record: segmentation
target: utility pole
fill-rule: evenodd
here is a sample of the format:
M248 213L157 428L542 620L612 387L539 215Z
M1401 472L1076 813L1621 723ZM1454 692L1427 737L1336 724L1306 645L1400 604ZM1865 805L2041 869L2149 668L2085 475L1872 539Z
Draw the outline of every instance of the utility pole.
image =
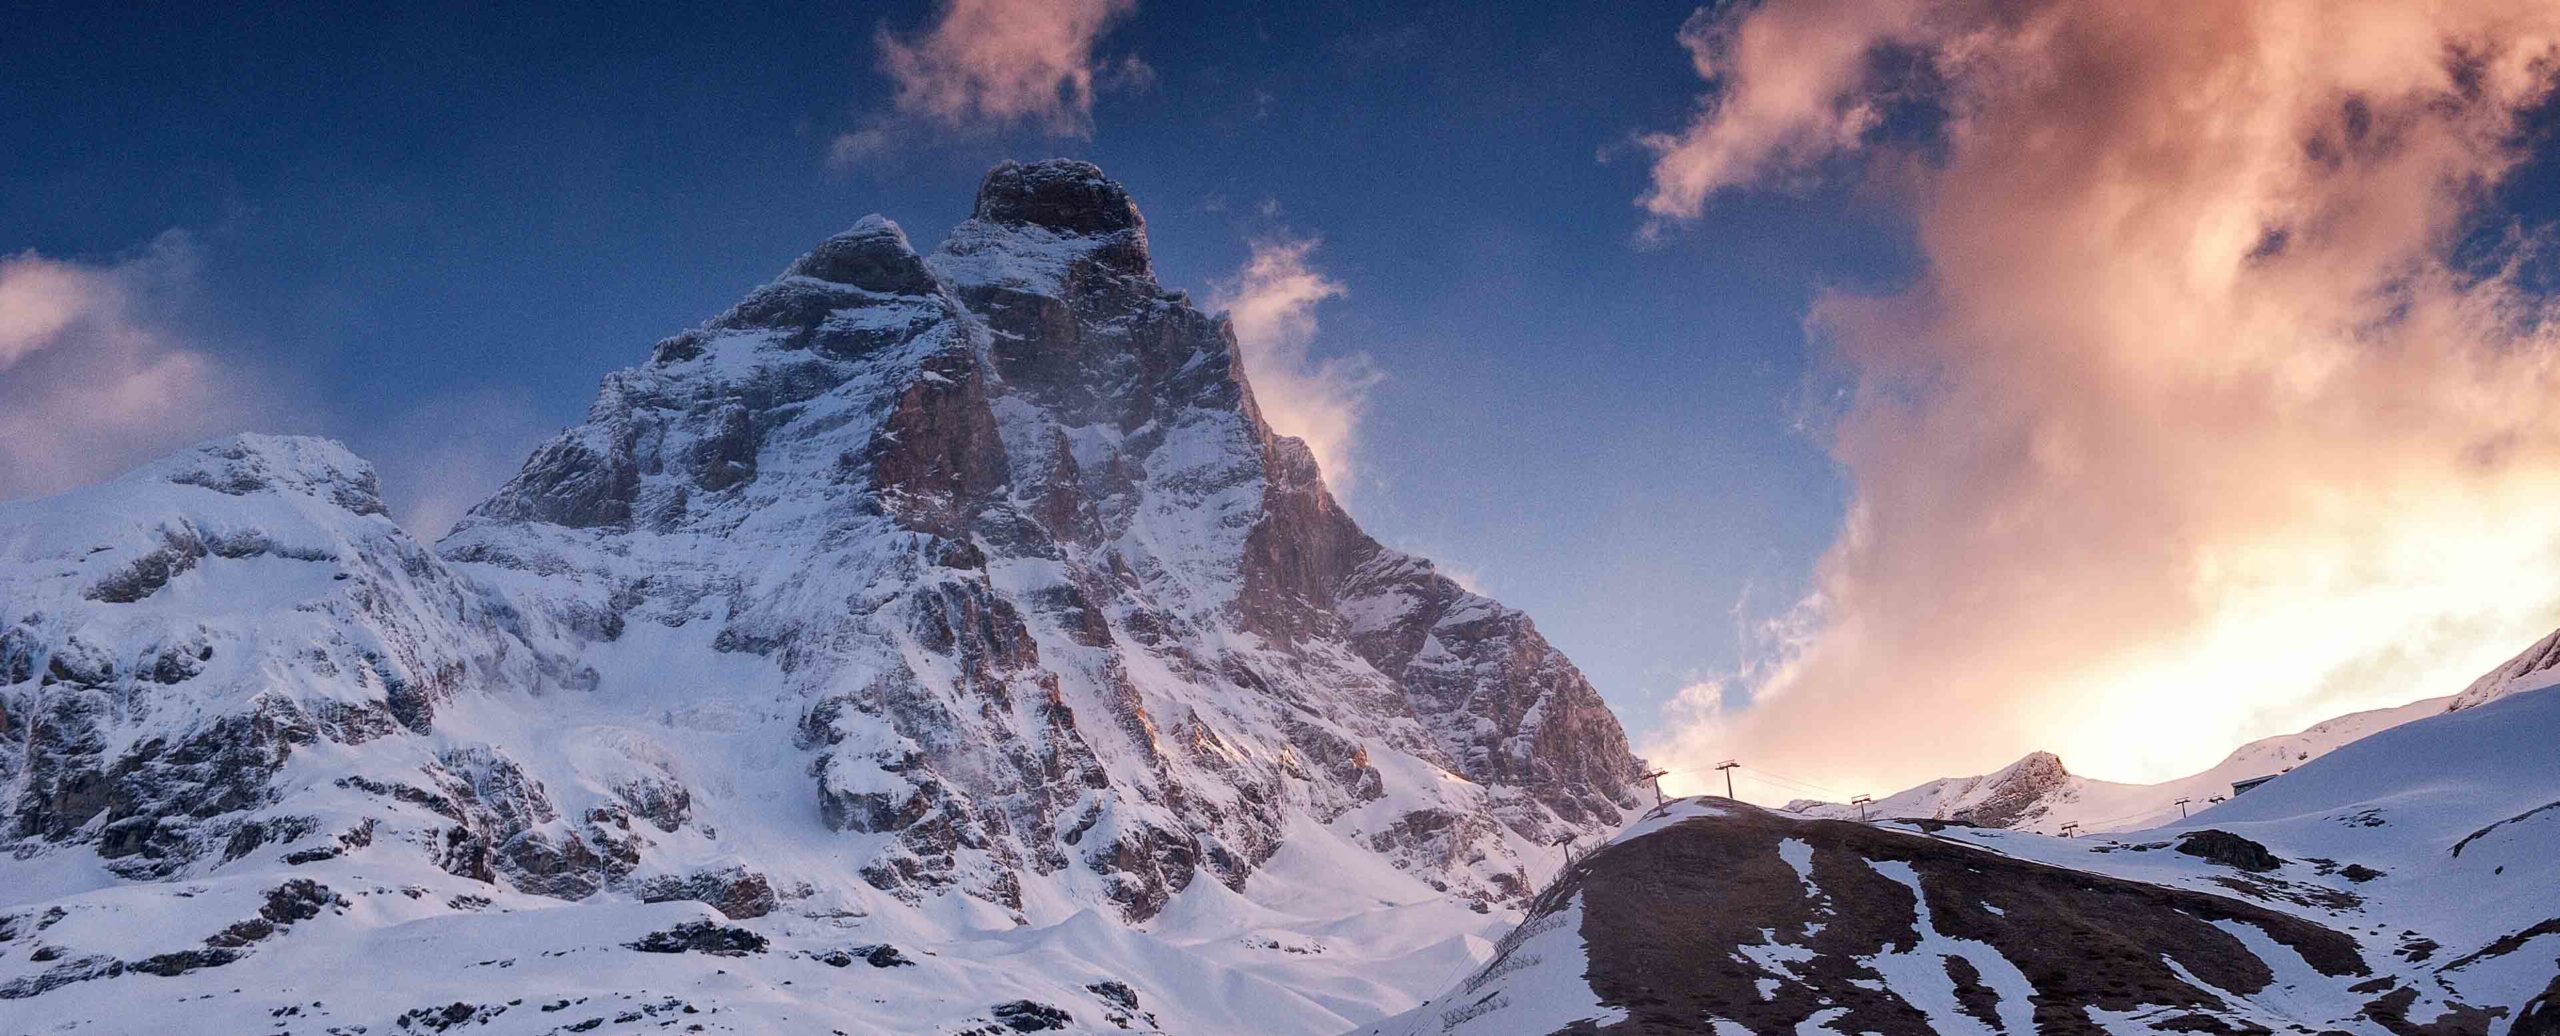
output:
M2182 797L2175 800L2175 803L2180 809L2182 819L2188 818L2188 804L2193 800L2188 797Z
M2078 822L2070 822L2063 825L2062 830L2062 836L2066 838L2074 837L2076 831L2080 825Z
M1863 822L1867 820L1867 807L1872 801L1872 797L1868 795L1858 795L1851 800L1851 804L1859 809L1859 820Z
M1728 790L1727 799L1735 799L1732 771L1739 766L1738 761L1731 759L1718 763L1715 769L1723 772L1727 785Z
M1656 769L1640 775L1639 780L1651 780L1657 799L1657 809L1666 803L1659 783L1659 777L1667 775L1668 771Z

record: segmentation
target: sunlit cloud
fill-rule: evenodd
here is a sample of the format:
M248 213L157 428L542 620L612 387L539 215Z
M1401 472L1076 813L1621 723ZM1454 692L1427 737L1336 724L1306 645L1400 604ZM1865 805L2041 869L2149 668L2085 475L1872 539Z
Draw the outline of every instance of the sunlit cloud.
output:
M2207 766L2239 741L2361 708L2448 693L2560 621L2560 473L2560 312L2497 263L2453 258L2468 220L2523 157L2519 117L2549 100L2560 60L2560 9L2543 0L2148 5L1860 0L1835 4L1738 5L1692 20L1679 37L1714 88L1688 127L1652 137L1653 183L1639 204L1664 229L1698 224L1721 192L1844 174L1909 207L1926 271L1899 292L1826 296L1809 320L1848 402L1823 439L1853 482L1853 500L1804 606L1732 688L1685 694L1648 754L1680 768L1729 756L1879 794L1933 776L1981 772L2041 747L2092 776L2152 780ZM1926 147L1892 145L1909 81L1885 70L1912 60L1931 72Z
M1157 71L1136 54L1102 55L1103 38L1137 9L1134 0L942 0L930 24L904 34L883 25L873 38L879 67L895 87L890 106L867 113L855 128L839 133L828 143L827 166L840 172L885 168L907 152L932 148L958 134L968 138L1024 130L1061 138L1089 138L1093 131L1093 105L1097 95L1110 92L1139 93L1154 87Z
M1681 132L1643 135L1638 142L1656 155L1650 191L1640 203L1656 217L1695 218L1707 196L1718 190L1794 174L1854 144L1880 118L1877 100L1858 88L1875 49L1896 41L1918 18L1920 5L1904 0L1845 0L1825 3L1777 3L1754 9L1749 17L1735 17L1738 5L1696 11L1680 28L1678 37L1699 76L1723 88L1708 100L1702 115Z
M1338 495L1348 492L1356 479L1352 448L1368 393L1380 378L1365 352L1315 359L1310 352L1318 330L1317 305L1344 294L1344 286L1312 267L1307 260L1319 242L1313 239L1280 237L1258 240L1237 276L1214 287L1212 306L1225 311L1232 323L1256 400L1265 419L1278 433L1303 439L1316 457L1328 483Z
M1133 0L944 0L930 30L906 37L883 29L877 37L881 66L896 84L895 106L900 112L958 125L1030 123L1060 135L1088 135L1097 78L1114 72L1152 81L1152 70L1132 59L1107 67L1095 54L1100 38L1116 22L1136 9Z
M219 432L237 430L263 407L261 391L192 341L170 312L196 290L197 252L189 236L173 230L134 256L106 264L54 259L29 252L0 258L0 500L49 494L109 476L167 449Z

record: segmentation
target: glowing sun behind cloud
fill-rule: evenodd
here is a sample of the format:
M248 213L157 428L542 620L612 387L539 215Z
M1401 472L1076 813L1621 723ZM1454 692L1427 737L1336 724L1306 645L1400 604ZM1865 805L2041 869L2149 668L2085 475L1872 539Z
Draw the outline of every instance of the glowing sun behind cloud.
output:
M1676 768L1746 751L1773 767L1881 793L1933 776L1979 772L2041 747L2094 777L2153 780L2208 765L2238 741L2359 709L2447 693L2560 621L2560 326L2550 303L2519 288L2514 265L2455 258L2482 200L2522 160L2521 118L2548 100L2560 63L2560 8L2534 0L2146 5L1865 1L1739 6L1695 17L1680 38L1717 88L1691 126L1645 139L1655 154L1653 188L1641 201L1662 233L1707 220L1716 194L1855 166L1872 189L1909 205L1926 273L1894 294L1826 296L1808 322L1844 384L1846 405L1826 440L1856 491L1842 528L1784 641L1746 674L1684 694L1675 731L1647 749ZM1926 147L1896 147L1918 125Z

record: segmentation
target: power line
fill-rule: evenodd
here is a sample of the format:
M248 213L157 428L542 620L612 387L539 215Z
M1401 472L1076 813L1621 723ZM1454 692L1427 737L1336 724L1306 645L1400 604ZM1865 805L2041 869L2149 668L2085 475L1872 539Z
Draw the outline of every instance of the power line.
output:
M1660 776L1681 776L1704 777L1711 772L1721 772L1727 779L1730 798L1732 773L1738 768L1743 774L1767 785L1832 802L1843 802L1851 797L1850 792L1732 761L1728 760L1712 768L1696 770L1663 770Z
M1743 767L1746 769L1753 770L1767 777L1798 786L1805 787L1836 796L1846 797L1851 793L1821 785L1817 783L1754 767Z
M1794 779L1748 767L1742 767L1745 773L1764 783L1803 792L1837 801L1848 797L1836 789Z
M1767 786L1807 796L1826 797L1823 792L1818 789L1776 780L1756 773L1752 773L1746 770L1744 776Z

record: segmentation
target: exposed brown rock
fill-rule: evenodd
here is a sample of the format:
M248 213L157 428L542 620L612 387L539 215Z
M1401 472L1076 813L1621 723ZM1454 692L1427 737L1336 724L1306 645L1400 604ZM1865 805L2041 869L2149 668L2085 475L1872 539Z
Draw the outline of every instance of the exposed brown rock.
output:
M2274 973L2214 921L2236 921L2260 928L2325 974L2349 977L2367 972L2352 938L2309 922L2235 900L2037 864L1946 841L1852 822L1796 819L1722 802L1728 814L1688 820L1593 853L1539 897L1539 914L1581 897L1590 981L1603 1003L1627 1009L1629 1020L1601 1031L1636 1033L1707 1033L1705 1019L1722 1017L1756 1032L1784 1032L1828 1009L1846 1010L1828 1023L1841 1030L1924 1036L1932 1031L1923 1013L1885 989L1860 958L1917 947L1920 903L1910 887L1874 869L1882 860L1907 864L1918 877L1932 927L1944 936L1987 944L2021 971L2036 991L2031 1007L2039 1032L2100 1034L2083 1009L2173 1008L2189 1013L2198 1025L2241 1031L2218 994L2189 983L2163 962L2164 955L2216 988L2246 995L2268 988ZM1773 976L1738 956L1739 949L1771 942L1813 951L1765 997L1754 984ZM1963 1009L1979 1017L1994 1010L1991 989L1950 965ZM1810 845L1813 893L1777 850L1790 837Z

